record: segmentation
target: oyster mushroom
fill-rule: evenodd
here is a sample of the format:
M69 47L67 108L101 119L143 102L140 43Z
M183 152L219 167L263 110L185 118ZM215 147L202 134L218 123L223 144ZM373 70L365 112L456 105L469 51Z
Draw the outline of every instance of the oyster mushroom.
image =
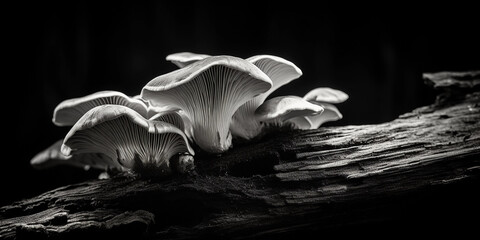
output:
M331 104L325 103L321 103L317 102L313 104L316 104L320 106L321 106L325 109L323 113L320 115L309 116L305 116L305 118L309 120L312 123L309 129L316 129L320 127L322 125L327 122L335 121L339 120L343 118L343 116L338 109L338 108Z
M81 117L68 133L64 140L61 150L64 155L68 155L91 153L100 153L104 154L121 166L142 173L146 171L155 172L155 174L163 174L170 173L170 160L175 156L182 154L194 155L194 152L190 146L184 133L174 125L164 122L147 120L137 112L127 107L119 105L101 105L90 110Z
M324 88L316 88L308 92L303 98L308 101L331 103L335 104L337 103L341 103L347 100L349 97L347 94L342 91L326 87L322 87Z
M100 153L90 153L76 154L68 156L64 155L61 151L61 146L64 140L62 139L56 142L46 149L37 154L31 159L30 164L37 169L44 169L60 165L68 165L85 169L94 168L104 170L112 169L123 170L123 168L115 161L114 161L104 154ZM154 121L160 121L172 124L183 131L185 128L183 120L179 113L175 111L169 111L165 112L160 112L151 117L149 120ZM181 159L190 159L189 163L193 163L193 158L186 156Z
M58 126L72 126L89 110L97 106L108 104L113 104L126 106L136 111L146 118L147 116L147 107L144 102L136 98L131 98L120 92L114 91L101 91L83 97L70 99L64 101L57 105L54 111L52 122Z
M324 110L321 106L311 103L307 101L300 97L294 96L280 96L268 100L258 107L255 113L258 121L263 122L269 124L282 125L286 123L290 119L295 117L302 116L316 115L321 114Z
M308 92L303 98L304 99L312 103L324 107L324 112L320 115L306 116L302 116L291 119L292 122L296 122L305 121L302 119L306 119L311 122L311 126L305 125L298 125L300 129L317 129L323 124L327 122L340 120L344 117L340 112L337 107L331 103L340 103L345 101L350 97L342 91L334 89L328 88L317 88Z
M246 60L230 56L213 56L195 62L183 68L157 77L150 81L142 90L141 95L143 99L148 100L151 105L156 106L182 110L192 125L192 138L199 147L205 151L213 153L220 153L228 150L231 145L231 134L229 128L233 115L240 106L249 100L271 88L272 83L269 77L254 65Z
M265 100L271 93L286 84L298 78L302 75L302 72L296 65L289 61L279 57L270 55L257 55L246 59L258 67L269 76L272 81L272 88L242 105L236 112L233 117L231 128L232 134L234 135L248 140L258 135L261 131L263 126L257 120L255 116L255 111Z
M166 60L171 62L180 68L182 68L193 63L194 62L210 57L210 55L203 54L199 54L188 52L181 52L177 53L171 54L166 57Z
M49 147L35 155L31 160L30 163L34 168L39 169L44 169L49 168L60 165L68 165L76 167L84 168L86 171L90 168L94 168L102 170L115 169L121 170L122 167L105 155L100 153L90 153L67 156L61 152L61 148L63 141L63 139L57 141Z

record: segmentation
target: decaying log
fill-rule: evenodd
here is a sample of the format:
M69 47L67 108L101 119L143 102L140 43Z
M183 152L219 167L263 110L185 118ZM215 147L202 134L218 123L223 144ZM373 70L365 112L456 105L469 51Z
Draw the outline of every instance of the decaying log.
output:
M185 239L202 237L225 238L292 238L300 235L315 238L327 233L344 234L347 230L359 235L375 237L382 230L388 230L393 236L413 230L441 231L456 226L455 230L473 230L478 223L479 208L474 193L479 190L480 161L480 72L424 74L424 79L439 91L437 102L430 106L422 107L384 124L355 126L327 127L309 131L287 131L273 132L252 143L237 143L231 151L221 156L197 156L196 170L190 174L166 179L145 179L123 173L107 180L94 180L55 189L31 199L22 200L0 208L0 234L2 239L84 239L89 237L175 239Z

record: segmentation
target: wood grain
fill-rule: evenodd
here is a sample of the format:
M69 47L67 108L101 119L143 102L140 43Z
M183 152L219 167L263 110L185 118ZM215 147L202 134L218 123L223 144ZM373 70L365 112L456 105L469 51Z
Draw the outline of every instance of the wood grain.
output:
M106 180L97 180L61 187L30 199L22 200L0 208L0 239L83 239L91 237L115 237L163 239L223 238L232 239L269 238L281 239L332 234L338 236L354 231L357 235L369 236L373 228L377 234L383 230L400 235L408 230L440 231L451 228L455 231L473 232L476 220L466 220L480 213L475 194L479 188L480 162L480 93L477 88L480 72L458 73L425 74L424 79L437 89L439 96L436 103L399 116L395 121L374 125L328 127L307 131L283 130L270 133L250 143L236 142L232 150L221 156L198 155L196 159L196 171L166 179L142 178L128 174L121 174Z

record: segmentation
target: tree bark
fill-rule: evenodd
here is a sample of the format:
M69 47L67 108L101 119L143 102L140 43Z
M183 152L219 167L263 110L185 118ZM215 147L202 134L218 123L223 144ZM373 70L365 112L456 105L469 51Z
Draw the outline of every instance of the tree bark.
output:
M392 236L416 230L425 232L449 229L473 233L479 221L468 219L479 215L477 192L479 188L480 158L480 72L424 74L424 80L439 92L436 103L399 116L395 121L374 125L327 127L308 131L290 130L272 131L261 138L248 143L235 142L232 150L220 156L196 156L196 171L166 179L142 178L128 174L121 174L105 180L94 180L55 189L33 198L15 202L0 209L0 239L84 239L90 237L121 237L163 239L186 239L204 237L236 239L251 238L292 238L300 235L316 237L331 233L339 235L354 231L357 235L373 236L386 229Z

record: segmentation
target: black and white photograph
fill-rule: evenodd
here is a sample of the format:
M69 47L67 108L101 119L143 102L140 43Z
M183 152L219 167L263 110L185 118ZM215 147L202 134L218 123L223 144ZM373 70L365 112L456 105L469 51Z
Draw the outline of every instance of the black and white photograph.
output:
M4 69L3 82L3 152L0 185L0 239L312 239L352 237L372 239L449 237L463 239L478 234L480 205L480 13L473 2L463 1L444 2L235 1L53 1L17 2L3 6Z

